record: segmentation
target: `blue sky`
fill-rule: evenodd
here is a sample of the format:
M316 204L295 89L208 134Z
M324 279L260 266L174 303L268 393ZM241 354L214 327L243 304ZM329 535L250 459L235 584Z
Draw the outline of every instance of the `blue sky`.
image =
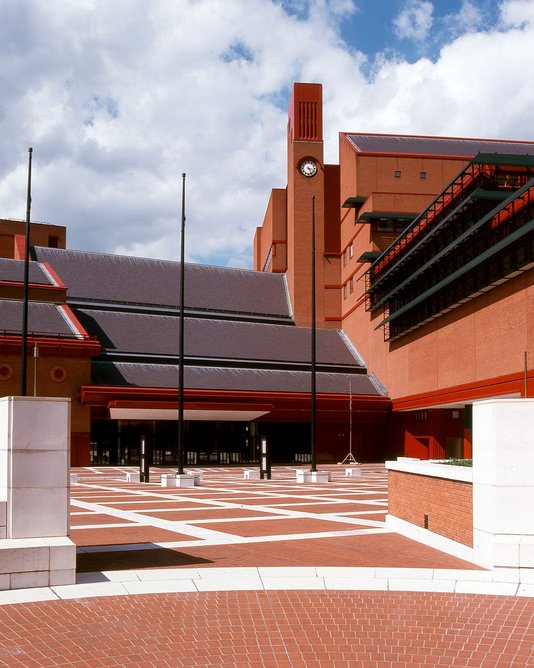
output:
M1 0L0 5L0 138L0 217L25 218L27 149L33 146L33 219L67 226L70 248L177 259L179 255L179 236L181 172L187 172L187 258L192 261L233 266L251 266L253 231L261 225L271 188L285 186L287 103L294 81L322 82L324 93L325 156L328 162L337 161L339 131L429 134L457 136L534 139L534 0L149 0Z
M472 31L475 26L479 30L486 30L496 23L499 3L495 0L474 1L466 4L463 0L435 0L427 2L410 2L406 0L360 0L352 16L341 23L341 36L347 43L362 51L372 60L380 53L395 55L411 63L424 56L435 60L439 55L440 48L465 31Z

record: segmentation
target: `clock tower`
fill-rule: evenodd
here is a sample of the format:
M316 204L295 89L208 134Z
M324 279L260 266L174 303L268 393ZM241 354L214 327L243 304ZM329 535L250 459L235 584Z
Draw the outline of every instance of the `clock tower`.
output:
M288 130L287 226L287 267L286 274L293 307L295 321L297 325L311 325L312 235L312 207L314 201L315 219L316 303L316 322L319 327L325 326L324 287L324 190L325 173L323 155L322 110L322 86L318 84L295 83L289 107Z

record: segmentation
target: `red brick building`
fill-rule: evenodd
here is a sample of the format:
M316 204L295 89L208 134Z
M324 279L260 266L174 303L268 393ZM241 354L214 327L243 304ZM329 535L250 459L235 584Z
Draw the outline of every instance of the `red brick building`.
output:
M340 132L339 165L324 165L322 127L322 87L318 84L295 84L289 108L287 188L273 190L262 227L257 230L254 245L254 267L258 270L286 274L297 325L310 323L312 201L315 207L317 261L316 276L318 326L343 329L361 356L369 372L385 387L392 404L386 428L387 454L437 458L470 454L470 408L474 399L526 395L534 393L534 294L532 265L534 249L534 142L523 142Z
M49 235L49 226L31 225L30 237L43 245L32 245L29 281L28 394L71 397L72 403L71 464L138 464L141 439L151 451L153 463L175 465L177 443L180 263L64 249L55 239L65 239L65 235ZM304 463L310 461L310 328L295 326L285 276L244 270L189 264L185 265L185 379L185 458L188 465L258 464L259 440L265 436L270 444L273 463ZM389 401L380 386L369 376L356 351L341 331L322 329L317 338L317 398L319 461L338 461L348 453L350 419L372 459L380 449ZM22 346L23 262L15 257L25 230L23 222L0 221L0 235L4 240L4 258L0 257L0 394L17 396L21 390Z

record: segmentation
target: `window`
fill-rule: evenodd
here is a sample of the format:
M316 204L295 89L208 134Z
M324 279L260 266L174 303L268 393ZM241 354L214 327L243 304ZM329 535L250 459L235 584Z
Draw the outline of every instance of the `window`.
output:
M347 251L345 250L343 254L343 264L346 265L347 263Z
M428 420L428 414L426 410L420 410L415 412L415 421L418 422L424 422Z
M347 297L347 285L345 282L345 285L343 287L343 296L345 300Z
M378 222L378 231L381 232L394 232L395 230L394 224L394 220L392 219L379 219Z
M404 230L411 223L411 219L405 218L382 218L378 219L377 228L379 232L396 232L398 233Z
M420 174L420 178L422 179L426 179L427 177L427 172L425 171L421 171Z
M401 171L399 170L395 170L394 174L395 178L400 178L401 176Z
M351 277L349 281L349 289L350 293L352 293L354 288L354 284L353 277Z
M349 257L352 258L353 256L353 244L352 241L349 247Z

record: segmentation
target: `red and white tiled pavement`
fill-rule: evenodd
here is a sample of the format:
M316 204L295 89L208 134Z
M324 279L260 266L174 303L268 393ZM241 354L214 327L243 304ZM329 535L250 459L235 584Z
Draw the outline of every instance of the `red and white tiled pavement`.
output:
M126 483L124 467L75 469L80 483L71 487L71 537L78 547L77 585L0 593L0 666L259 666L361 666L365 667L458 666L534 666L534 585L497 582L489 572L388 531L383 523L387 509L387 480L383 465L362 465L362 478L346 478L342 467L332 467L332 483L297 485L293 468L275 467L272 481L244 481L241 468L205 469L202 485L194 488L160 487L161 469L151 469L151 483Z

